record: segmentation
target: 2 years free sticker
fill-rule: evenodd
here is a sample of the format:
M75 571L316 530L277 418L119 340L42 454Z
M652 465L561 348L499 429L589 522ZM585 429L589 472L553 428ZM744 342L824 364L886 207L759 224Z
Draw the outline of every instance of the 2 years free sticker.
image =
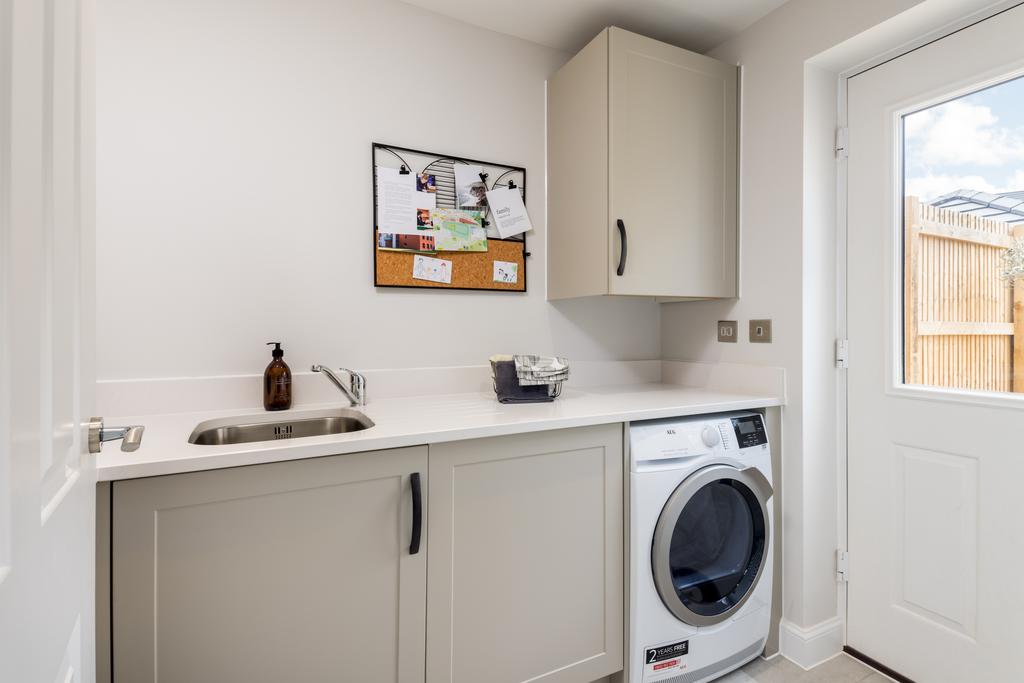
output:
M688 640L685 640L645 649L644 660L644 681L656 681L676 675L687 668L687 658L689 647Z

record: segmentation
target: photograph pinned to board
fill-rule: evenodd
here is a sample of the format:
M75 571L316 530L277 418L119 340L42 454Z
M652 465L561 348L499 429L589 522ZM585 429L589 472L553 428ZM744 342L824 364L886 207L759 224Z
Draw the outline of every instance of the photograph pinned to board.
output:
M486 231L483 227L484 213L480 211L476 211L456 209L435 209L431 215L433 227L434 240L436 251L486 252L488 248Z
M414 256L412 277L416 279L447 284L451 284L452 270L452 261L419 255Z
M412 233L426 229L431 229L430 217L431 213L436 207L437 201L436 186L428 190L420 190L420 179L424 176L420 175L417 178L417 190L414 196L414 201L416 209L416 218L415 223L408 232ZM432 183L435 176L428 176ZM431 187L429 184L423 187Z
M419 208L416 213L417 214L416 223L417 230L431 230L433 227L432 213L434 212L429 208Z
M387 251L436 252L434 231L425 231L413 234L409 233L378 233L378 248Z
M481 175L483 171L482 166L469 164L455 163L453 167L456 187L457 205L460 209L473 209L486 211L487 205L487 187Z
M493 261L493 281L508 284L513 284L518 282L518 263L500 261Z
M434 194L437 190L436 183L436 176L425 173L421 173L416 175L416 188L417 192L421 192Z
M520 192L518 188L504 188L498 187L487 192L488 204L499 236L504 239L523 233L532 229L532 225Z

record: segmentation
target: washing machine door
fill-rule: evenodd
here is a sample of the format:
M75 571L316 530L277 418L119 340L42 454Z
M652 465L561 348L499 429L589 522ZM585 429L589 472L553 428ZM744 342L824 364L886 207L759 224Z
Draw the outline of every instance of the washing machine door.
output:
M752 594L768 560L770 521L767 503L772 494L771 484L757 468L740 469L726 465L712 465L701 469L685 479L669 497L656 526L652 546L652 564L655 585L665 606L681 621L694 626L706 626L722 622L734 614Z

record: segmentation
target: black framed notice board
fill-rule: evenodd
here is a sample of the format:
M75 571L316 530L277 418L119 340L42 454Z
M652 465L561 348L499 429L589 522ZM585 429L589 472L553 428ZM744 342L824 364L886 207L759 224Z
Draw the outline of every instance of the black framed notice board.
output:
M485 191L499 189L516 189L526 203L526 168L374 142L372 146L374 283L376 287L432 288L460 290L527 292L527 250L525 233L506 238L499 237L483 196ZM403 234L389 232L386 215L382 217L380 207L387 204L390 185L392 181L415 185L417 197L429 199L433 207L417 209L417 224L423 231L407 231ZM473 226L473 235L481 237L466 243L466 251L441 250L432 240L431 219L447 218L449 210L464 216L467 204L479 197L482 204L473 207L478 224ZM441 271L433 272L439 263Z

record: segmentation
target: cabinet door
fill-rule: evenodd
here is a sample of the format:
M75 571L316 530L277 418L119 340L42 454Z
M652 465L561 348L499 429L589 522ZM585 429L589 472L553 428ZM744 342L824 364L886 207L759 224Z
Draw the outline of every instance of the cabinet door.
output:
M425 542L416 555L409 554L412 528L411 474L421 473L425 490L426 447L419 447L117 482L113 485L112 548L114 682L133 683L158 680L162 683L321 681L422 683L424 674L425 585Z
M429 512L431 543L428 574L428 604L427 683L516 683L527 681L550 683L587 683L622 669L623 603L622 425L601 426L450 443L430 447L431 506Z
M736 134L737 68L679 48L612 27L610 31L609 74L609 189L610 291L614 294L715 298L736 296ZM617 275L622 242L618 221L623 222L628 246L622 275Z

